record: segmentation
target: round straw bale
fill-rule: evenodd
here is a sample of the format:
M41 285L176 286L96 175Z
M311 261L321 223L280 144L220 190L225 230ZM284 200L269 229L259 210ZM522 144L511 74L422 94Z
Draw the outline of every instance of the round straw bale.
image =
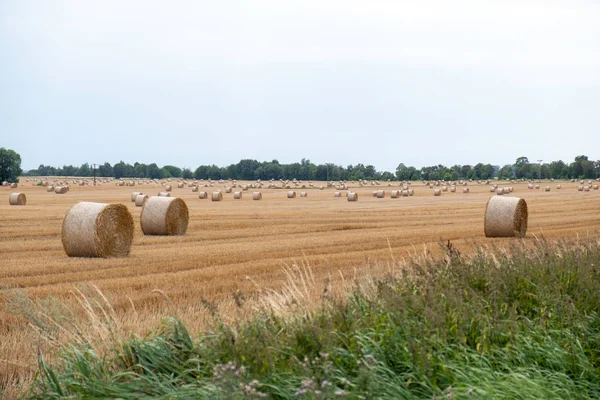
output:
M7 187L9 186L9 182L5 181L3 181L2 184L3 187Z
M131 201L134 202L135 202L136 199L138 195L142 194L144 193L138 192L132 192L131 195Z
M140 194L136 197L135 202L136 207L140 207L144 206L144 205L148 199L148 196L143 194Z
M252 198L254 199L252 200L261 200L262 198L262 193L260 192L253 192Z
M26 205L26 195L23 193L12 193L9 197L9 204L12 205L17 205L21 206L22 205Z
M535 189L539 189L540 187L539 183L538 185L537 183L535 186Z
M550 186L546 186L545 189L546 192L550 192Z
M456 186L452 185L450 188L450 192L454 193L455 191L456 193Z
M441 196L441 190L436 188L435 190L434 188L434 196Z
M11 188L13 189L18 187L17 183L12 183L10 184L10 188Z
M497 188L494 186L490 186L490 192L492 192L492 193L497 191Z
M55 193L58 194L64 194L68 192L68 187L66 186L56 186L54 189Z
M226 193L232 193L232 189L231 187L227 187L225 190Z
M509 188L507 187L505 187L500 190L502 190L504 194L509 194L511 192Z
M177 188L184 188L184 183L179 182L177 186L179 187Z
M595 185L592 186L593 190L598 190L599 186L595 184Z
M583 186L579 185L578 187L578 191L583 191Z
M54 186L50 185L46 187L46 191L49 192L54 192Z
M146 235L184 235L187 230L189 218L189 212L186 204L182 199L173 197L168 198L160 197L151 197L146 202L142 210L140 219L142 231Z
M295 198L296 196L296 192L294 191L288 191L287 196L287 198Z
M385 198L385 191L383 190L379 190L377 191L376 192L376 197L379 198Z
M72 207L67 213L62 223L62 243L66 254L70 257L123 257L129 255L134 233L134 222L131 214L125 205L87 202L80 202Z
M468 187L464 187L463 189L463 193L469 193L469 191L470 191Z
M172 191L172 185L166 185L165 187L165 191L168 192Z
M221 191L214 191L216 192L212 192L211 199L214 202L218 201L222 201L223 197L223 196Z
M502 188L498 188L497 190L496 188L496 194L498 195L502 195L504 194L504 190Z
M402 190L402 196L404 197L408 197L409 195L409 191L407 190Z
M535 187L531 184L528 184L528 189L532 189Z
M347 195L347 200L353 202L358 201L358 194L355 192L349 192Z
M171 193L169 192L159 192L158 196L161 197L171 197Z
M557 184L556 187L557 189L561 189L562 185L561 187L561 184Z
M199 193L199 199L207 199L208 197L208 193L204 191L200 192Z
M233 198L236 199L241 199L242 197L242 193L241 191L237 191L233 193Z
M300 192L300 197L307 197L307 192Z
M590 191L590 187L587 185L586 184L583 188L584 191L588 192Z
M401 194L401 191L397 190L392 190L390 194L390 197L393 198L399 198Z
M337 191L335 192L334 193L334 197L341 197L341 192Z
M408 189L408 194L409 196L413 196L414 194L414 190L412 189Z
M525 200L517 197L501 197L491 197L487 203L484 222L485 237L517 237L521 238L525 236L527 228L528 212Z
M193 185L191 188L192 190L192 192L198 192L199 188L198 190L198 186Z

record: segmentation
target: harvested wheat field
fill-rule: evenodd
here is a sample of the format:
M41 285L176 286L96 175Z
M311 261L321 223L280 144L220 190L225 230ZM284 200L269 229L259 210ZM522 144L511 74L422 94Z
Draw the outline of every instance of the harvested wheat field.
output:
M439 239L450 240L462 253L468 253L476 243L506 246L519 240L512 238L484 238L484 214L487 201L492 196L488 184L469 183L470 193L448 192L434 198L433 189L416 181L412 186L415 196L391 198L388 191L402 189L402 184L393 183L383 198L372 197L372 189L349 184L349 190L358 193L359 201L349 202L346 197L333 197L334 188L317 190L324 183L316 183L307 197L288 198L288 190L262 188L262 201L258 202L246 195L235 201L232 193L223 193L223 200L219 202L200 200L190 187L173 185L171 196L183 199L189 210L189 226L184 236L144 236L140 226L141 208L131 202L131 189L110 184L99 186L75 186L62 196L47 191L45 187L20 186L20 190L27 196L27 207L11 207L8 202L9 188L1 188L6 201L0 202L0 281L4 288L22 288L32 298L51 296L74 302L73 292L77 287L96 285L114 302L116 311L138 330L158 324L159 315L173 313L188 321L190 328L200 330L208 317L207 303L233 318L239 317L232 294L251 300L259 289L277 289L286 281L284 267L297 263L309 264L316 282L333 281L379 270L377 265L386 265L423 250L425 244L434 252L439 251ZM68 210L79 201L124 204L133 215L135 227L130 256L122 258L71 258L66 255L61 242L61 225ZM600 227L600 195L599 191L579 192L576 183L563 182L561 191L528 190L527 183L514 183L512 196L525 198L530 216L525 241L542 235L547 238L572 238L593 235ZM21 324L3 307L0 316L0 384L30 373L36 362L36 352L28 348L36 341L34 332L25 324ZM158 193L163 187L157 184L142 184L135 186L145 193Z

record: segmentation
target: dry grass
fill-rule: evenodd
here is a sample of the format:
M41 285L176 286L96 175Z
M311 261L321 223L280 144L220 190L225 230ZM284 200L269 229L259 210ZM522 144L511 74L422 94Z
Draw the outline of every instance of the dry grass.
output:
M222 202L200 201L196 194L185 188L173 188L173 195L185 200L189 208L190 222L186 236L152 237L142 235L139 219L141 209L130 202L130 188L107 185L99 187L75 186L65 195L57 196L42 187L20 186L28 199L28 207L12 208L7 201L0 203L0 282L6 287L19 287L33 299L54 298L77 305L74 289L83 285L97 285L114 303L114 311L120 320L119 331L143 333L157 325L162 315L173 314L181 318L193 333L206 329L214 312L232 319L243 318L251 311L259 290L281 289L288 281L287 274L294 263L305 263L311 266L310 278L318 283L339 281L341 275L348 277L366 272L355 267L399 260L425 245L435 251L440 238L448 239L464 253L472 250L476 241L503 246L516 240L508 238L486 239L482 230L486 202L491 195L488 185L471 184L469 197L454 193L433 199L430 188L414 183L415 194L411 197L377 199L372 197L370 189L349 185L362 199L358 202L340 201L332 196L333 189L313 190L304 202L289 202L285 196L286 190L262 189L263 199L259 203L247 197L234 201L232 194L225 195ZM135 234L130 256L122 259L80 259L66 257L60 239L62 220L68 209L79 201L123 203L134 216ZM527 200L529 211L528 238L542 234L548 238L585 236L597 231L600 224L600 195L596 192L578 192L576 183L563 182L563 190L547 193L527 190L527 184L513 184L515 195ZM20 386L33 376L39 346L46 346L37 331L5 310L5 297L0 296L0 392L8 399L19 391ZM157 191L158 185L136 185L143 192ZM8 196L11 189L0 188Z

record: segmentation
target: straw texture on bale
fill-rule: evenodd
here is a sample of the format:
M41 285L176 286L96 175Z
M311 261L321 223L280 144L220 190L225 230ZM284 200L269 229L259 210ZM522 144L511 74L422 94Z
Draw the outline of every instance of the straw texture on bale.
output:
M451 186L450 188L450 192L452 192L452 193L456 192L456 186Z
M9 198L9 204L11 205L15 205L22 206L26 205L26 195L22 193L12 193Z
M135 201L135 205L136 207L140 207L144 206L144 205L148 199L148 196L143 194L139 194L136 198Z
M527 228L528 212L525 200L517 197L501 197L491 197L486 206L484 225L485 237L517 237L521 238L525 236Z
M287 198L295 198L296 196L296 192L294 191L288 191L287 196Z
M68 187L66 186L56 186L54 189L55 193L58 194L64 194L68 192Z
M212 192L211 198L213 202L218 201L222 201L223 197L222 192L218 191L214 192Z
M233 198L236 199L241 199L242 197L242 193L241 191L237 191L233 193Z
M587 192L591 191L590 190L590 187L586 185L586 186L583 187L583 190Z
M555 187L558 189L561 189L562 186L559 184Z
M138 196L144 193L138 192L132 192L131 195L131 201L134 202L135 202L135 201L137 197Z
M52 185L48 186L47 185L46 190L48 192L54 192L54 186L50 186Z
M598 185L594 185L592 186L593 190L598 190L599 186Z
M261 200L262 198L262 193L260 192L253 192L252 198L254 199L252 200Z
M441 190L436 188L435 190L434 188L434 196L441 196Z
M376 193L376 197L379 198L385 198L385 191L383 190L378 190Z
M337 191L335 192L334 193L334 197L341 197L341 192Z
M347 195L347 200L353 202L358 201L358 194L354 192L349 192Z
M158 196L161 197L169 197L172 195L168 192L159 192Z
M12 183L10 184L10 188L11 188L13 189L18 187L17 183Z
M402 193L398 190L392 190L390 195L392 199L393 198L399 198L401 194Z
M300 192L300 197L307 197L307 192Z
M583 186L579 185L578 187L578 191L583 191Z
M208 193L204 191L200 192L199 193L199 199L207 199L208 197Z
M226 193L232 193L232 189L231 187L227 187L225 190ZM237 191L236 193L238 193Z
M198 186L192 186L192 192L198 192Z
M179 198L151 197L146 202L142 210L140 219L142 231L146 235L184 235L188 229L189 215L188 208L185 202Z
M546 186L545 189L546 192L550 192L550 186Z
M62 223L62 242L64 250L69 257L123 257L129 255L134 233L134 222L131 214L125 205L87 202L80 202L72 207L67 213Z
M165 191L169 192L172 191L172 185L166 185L165 187Z
M502 188L498 188L497 190L496 188L496 194L498 195L502 195L504 194L504 190Z

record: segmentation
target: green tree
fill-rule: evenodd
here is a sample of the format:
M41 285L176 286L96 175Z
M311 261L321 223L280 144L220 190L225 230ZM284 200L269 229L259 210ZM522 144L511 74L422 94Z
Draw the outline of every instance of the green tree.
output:
M193 177L193 172L188 168L183 168L182 171L182 175L183 179L192 179Z
M6 181L13 183L17 183L22 173L21 164L21 159L20 155L13 150L10 149L0 148L0 183Z

